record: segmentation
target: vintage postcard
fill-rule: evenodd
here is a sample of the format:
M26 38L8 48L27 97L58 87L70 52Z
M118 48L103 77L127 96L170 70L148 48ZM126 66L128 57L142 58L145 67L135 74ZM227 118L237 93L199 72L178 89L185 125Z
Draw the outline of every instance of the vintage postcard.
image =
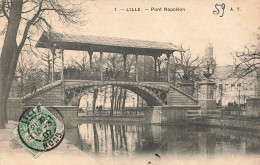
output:
M127 0L0 0L0 165L79 165L83 164L120 165L227 165L260 165L260 0L254 0Z

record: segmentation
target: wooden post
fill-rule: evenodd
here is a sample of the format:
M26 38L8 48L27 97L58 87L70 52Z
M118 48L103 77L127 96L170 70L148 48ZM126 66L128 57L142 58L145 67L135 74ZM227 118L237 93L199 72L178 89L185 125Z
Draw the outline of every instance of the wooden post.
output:
M124 89L123 99L122 108L123 114L125 111L125 102L127 93L127 89Z
M127 54L123 54L124 67L125 68L123 68L125 72L126 70L126 62Z
M156 82L157 80L157 62L158 56L154 56L154 76Z
M64 48L61 48L61 74L62 88L62 94L63 104L65 104L65 90L64 75Z
M170 57L172 53L168 53L167 56L167 80L170 85L170 73L171 75L170 70L170 66L169 65L170 61Z
M61 80L63 83L64 79L64 50L62 47L61 52Z
M101 81L103 81L103 52L100 52L100 69Z
M94 89L93 91L93 95L92 106L93 116L95 116L96 102L98 93L98 89Z
M135 74L136 72L136 81L138 82L139 81L138 78L138 55L135 55L136 59Z
M127 81L128 79L126 72L126 62L127 54L125 54L127 53L123 54L124 66L124 81ZM125 106L126 94L127 94L126 89L124 89L123 98L122 107L122 111L124 115L125 110Z
M114 100L114 85L112 85L111 90L111 105L110 109L111 107L110 116L113 116Z
M54 64L55 52L56 48L54 46L51 50L52 54L52 79L51 81L53 84L54 80Z
M90 63L90 67L91 73L93 71L93 67L92 60L93 51L91 50L89 51L88 51Z
M126 72L126 62L127 54L123 54L123 58L124 66L123 64L124 69L123 67L124 71L124 81L128 80L127 79L126 75L127 77Z
M145 78L146 71L145 67L146 68L145 66L146 62L145 58L146 58L144 54L143 56L143 81L146 81L146 76Z
M137 112L139 109L139 96L137 94L137 105L136 114L137 116Z

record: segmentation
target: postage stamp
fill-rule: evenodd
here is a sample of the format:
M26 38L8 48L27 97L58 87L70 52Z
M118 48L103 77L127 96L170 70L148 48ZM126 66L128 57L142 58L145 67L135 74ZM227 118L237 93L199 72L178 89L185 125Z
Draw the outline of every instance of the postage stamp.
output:
M64 125L62 122L43 106L39 105L37 107L31 108L26 109L19 119L19 123L18 125L12 133L16 140L32 155L36 158L43 152L49 151L57 147L62 141L64 137ZM59 114L60 116L60 113L56 113Z

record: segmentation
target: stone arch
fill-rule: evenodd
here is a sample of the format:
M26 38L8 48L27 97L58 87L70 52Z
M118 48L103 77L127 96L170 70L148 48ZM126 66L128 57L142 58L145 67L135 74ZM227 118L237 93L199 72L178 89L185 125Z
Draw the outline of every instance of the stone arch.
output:
M149 106L155 106L164 105L164 104L160 99L160 98L156 96L153 92L146 88L141 86L135 86L116 84L109 84L107 85L112 85L125 88L132 92L133 92L139 96L146 101ZM80 98L90 91L94 89L95 89L106 86L107 84L105 85L92 85L92 84L88 86L82 86L74 88L66 89L65 94L65 96L67 104L75 103L79 103ZM68 98L68 93L73 93L71 97L72 98Z

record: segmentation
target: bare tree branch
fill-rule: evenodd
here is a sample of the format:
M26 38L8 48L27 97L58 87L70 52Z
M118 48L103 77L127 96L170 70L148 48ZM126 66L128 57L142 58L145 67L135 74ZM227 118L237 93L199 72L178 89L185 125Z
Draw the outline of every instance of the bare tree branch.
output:
M41 19L49 29L51 29L51 25L48 23L46 19L42 17L38 17L39 22Z
M9 19L9 17L6 11L6 5L11 2L6 2L6 0L2 0L1 9L3 13L3 15L7 18L5 19Z
M234 59L234 69L232 73L232 75L238 77L238 80L244 78L244 77L254 73L256 73L257 70L260 66L260 49L253 45L246 45L245 47L244 45L244 50L240 52L235 52ZM259 41L259 34L257 34L257 38Z
M38 6L35 6L31 9L26 11L22 11L22 13L28 13L36 9Z
M6 24L2 30L1 29L0 35L4 35L7 29L7 22Z
M22 51L21 50L26 40L31 24L32 25L39 15L40 15L42 6L43 0L40 0L39 4L39 8L37 12L30 21L27 22L23 35L22 39L18 47L18 51Z

